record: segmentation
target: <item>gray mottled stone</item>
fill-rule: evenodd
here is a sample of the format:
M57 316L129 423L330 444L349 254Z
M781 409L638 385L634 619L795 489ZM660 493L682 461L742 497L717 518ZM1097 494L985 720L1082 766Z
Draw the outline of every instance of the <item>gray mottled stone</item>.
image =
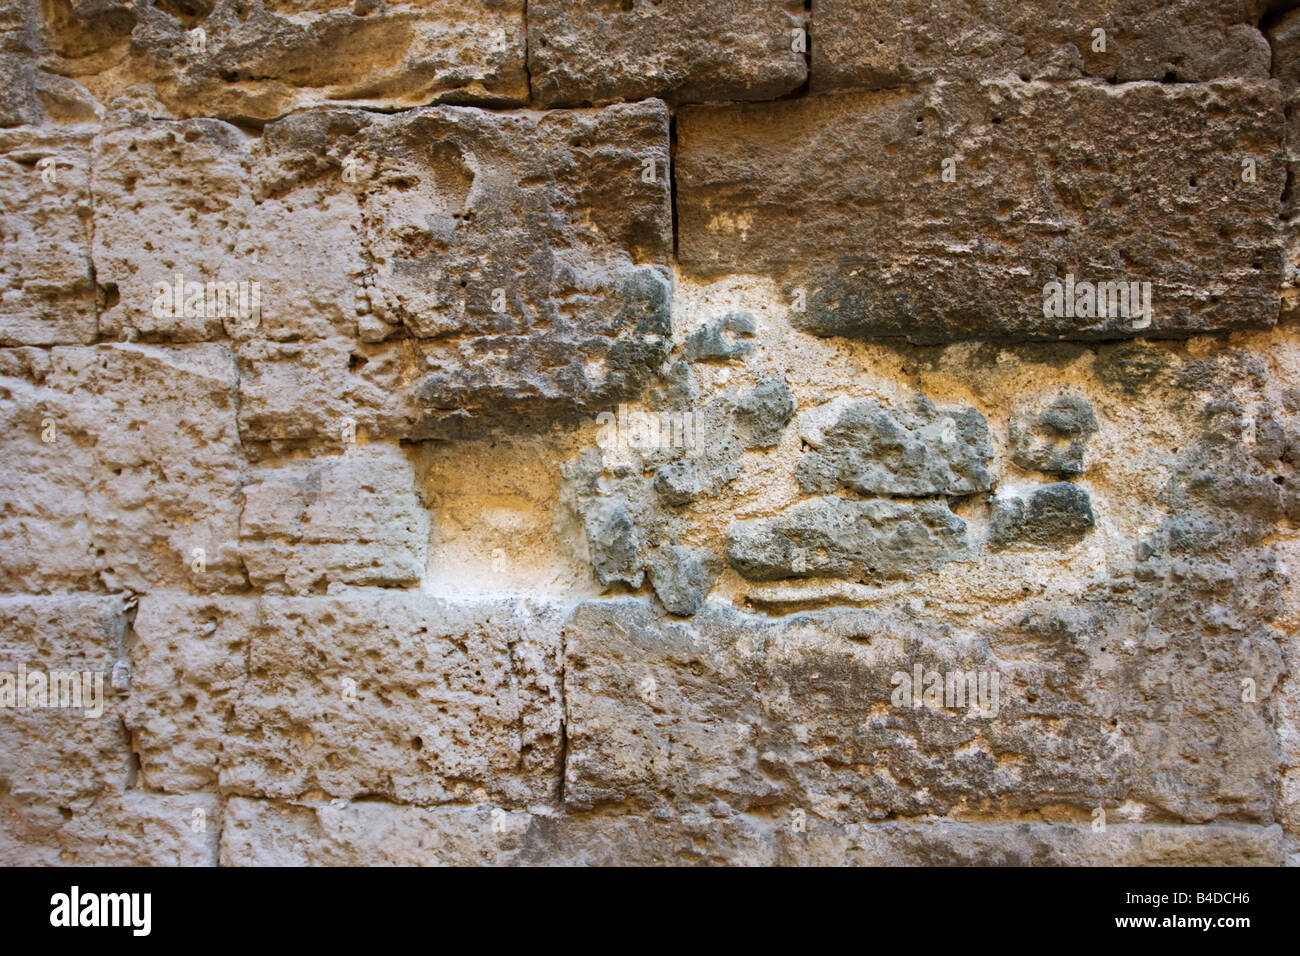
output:
M1042 410L1013 417L1008 428L1012 460L1021 467L1063 477L1070 477L1083 473L1086 467L1084 457L1088 439L1098 431L1098 422L1092 406L1084 397L1067 395L1058 398Z
M801 98L777 103L685 107L679 114L676 170L680 260L687 273L708 278L732 273L767 275L780 282L795 324L822 336L903 337L918 343L963 339L1106 338L1171 334L1272 324L1278 315L1283 239L1277 212L1285 183L1282 100L1276 84L1234 79L1205 84L1029 84L1009 82ZM1087 310L1053 315L1050 282L1150 283L1151 313ZM1104 129L1113 149L1098 151L1092 131ZM1242 181L1243 159L1256 161L1256 180Z
M795 474L804 492L832 492L844 487L861 494L907 496L911 497L970 494L989 490L995 481L989 469L992 448L985 418L973 408L941 410L921 397L905 407L889 411L871 399L860 401L838 399L800 415L799 428L801 440L812 449L801 458Z
M881 499L858 501L826 496L796 504L775 518L733 522L727 533L727 561L748 580L762 581L796 577L857 577L867 579L907 578L961 556L966 543L966 525L942 502L903 504Z
M700 328L688 336L683 349L686 360L691 362L720 360L725 361L745 356L753 350L753 342L743 340L744 335L752 338L756 329L752 314L741 312L729 314Z
M1013 542L1052 546L1067 546L1078 542L1094 527L1095 521L1088 492L1077 485L1063 482L1045 485L1034 490L1026 497L1000 498L993 501L991 540L996 544L1003 545Z
M703 604L721 570L721 563L709 548L682 546L664 546L653 551L649 560L650 579L656 594L666 609L675 615L688 616L695 614Z
M795 403L783 378L774 376L763 379L751 390L743 395L737 403L736 414L737 430L746 448L768 448L778 444L783 430L795 412Z

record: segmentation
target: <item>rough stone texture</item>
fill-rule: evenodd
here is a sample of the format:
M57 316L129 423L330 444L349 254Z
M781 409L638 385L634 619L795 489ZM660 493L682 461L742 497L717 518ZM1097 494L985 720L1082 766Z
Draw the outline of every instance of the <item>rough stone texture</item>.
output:
M807 29L803 4L789 0L731 0L706 5L685 0L597 0L532 0L528 5L529 44L528 56L534 94L544 106L571 106L659 96L674 102L772 99L797 89L808 77L805 57L793 31Z
M815 576L883 578L911 576L959 556L966 543L966 524L943 503L899 504L881 498L853 502L833 496L804 501L776 518L737 522L728 530L727 559L746 579L757 580Z
M680 261L693 274L711 278L737 272L759 273L780 281L796 324L819 335L894 336L930 342L972 338L1109 338L1135 335L1144 326L1138 317L1046 317L1044 287L1050 281L1151 282L1152 315L1146 334L1175 334L1273 323L1276 318L1282 238L1276 215L1284 184L1282 103L1275 85L1260 80L1189 85L995 84L813 97L769 104L686 107L679 114L677 176ZM1256 181L1241 182L1242 161L1256 160ZM944 181L944 160L953 160L954 181ZM1109 149L1095 148L1098 130L1104 130Z
M1105 78L1113 83L1140 80L1196 82L1233 77L1268 77L1270 48L1257 27L1268 0L1153 0L1101 5L1080 0L1036 0L1008 5L977 2L944 3L939 0L817 0L815 11L815 43L811 46L814 90L860 87L883 88L943 79L984 79L1009 75L1032 79L1067 79L1084 76ZM1095 30L1105 30L1104 47Z
M97 243L101 252L100 282L115 286L120 304L105 311L104 327L181 340L229 335L239 340L242 433L254 441L335 443L346 420L370 435L423 438L454 435L496 424L539 423L608 406L638 393L666 354L670 329L665 263L672 244L668 173L668 115L662 103L650 102L559 114L507 114L440 107L389 116L334 110L300 114L270 125L255 145L230 125L208 120L128 125L101 138ZM180 272L189 281L263 282L260 323L209 314L159 320L153 316L153 286ZM166 172L178 163L199 165L203 182L178 182ZM154 238L173 229L190 238L160 251ZM339 236L325 257L309 251L322 233ZM643 178L643 160L659 170L652 182ZM142 151L155 157L141 168Z
M172 866L216 866L222 807L216 794L157 795L130 789L124 793L105 793L83 811L66 808L66 813L47 804L17 807L0 795L0 813L7 815L7 826L0 829L0 862L7 866L100 866L105 867Z
M295 594L333 583L403 587L418 585L423 575L429 534L429 517L418 495L411 466L399 449L389 446L350 448L340 459L317 459L253 473L244 488L240 549L251 584L268 591L283 589Z
M714 6L668 0L427 2L0 0L0 864L1300 865L1300 295L1296 205L1300 19L1287 3L1125 0L1124 4L730 0ZM104 713L10 704L18 666L104 676ZM1129 314L1088 314L1098 282L1138 282Z
M0 271L0 345L87 344L96 339L97 319L89 240L91 211L89 189L91 131L35 130L0 130Z
M992 452L986 421L974 408L941 411L922 397L910 407L891 412L872 400L855 403L842 398L801 415L799 423L800 438L811 450L800 460L796 475L802 489L809 493L829 493L844 487L860 494L916 497L971 494L990 490L994 480L987 467Z
M1009 434L1012 460L1022 468L1065 477L1077 476L1085 471L1085 453L1087 441L1099 429L1094 410L1087 400L1076 396L1062 396L1040 411L1014 417L1010 423Z
M672 613L684 616L692 615L699 610L721 571L721 563L710 549L678 546L657 549L650 559L650 577L656 594L666 609Z
M231 120L265 121L305 107L349 103L375 108L404 108L436 102L520 105L528 99L524 54L523 0L448 0L387 4L336 5L315 0L272 0L248 6L232 0L181 6L143 2L126 6L53 0L44 5L49 50L44 67L82 82L102 103L143 90L177 116L213 116ZM204 31L201 45L190 38L195 29Z
M38 592L63 588L125 590L143 593L157 587L188 585L202 591L243 587L245 574L238 559L239 489L243 465L236 428L235 368L231 352L219 345L199 345L180 349L114 344L95 347L6 350L3 354L3 447L10 484L0 555L0 578L10 590Z
M328 598L263 598L260 607L263 620L247 646L248 676L234 699L221 757L221 786L230 793L290 798L314 791L345 799L368 797L430 805L464 798L480 790L512 806L546 798L558 782L561 741L560 690L557 677L558 630L546 611L518 601L462 605L433 600L417 593L357 591Z
M0 798L22 811L40 812L58 807L86 810L112 784L126 780L129 773L129 751L119 715L121 700L111 681L115 664L126 657L123 646L126 628L121 598L86 595L6 596L0 599L0 641L0 671L16 679L19 667L46 675L56 672L99 673L103 688L102 713L96 718L83 695L83 708L16 707L18 700L6 704L0 724Z
M1081 540L1095 524L1090 498L1086 490L1076 485L1062 482L1045 485L1032 491L1026 498L1017 497L996 499L993 504L991 541L999 545L1011 542L1053 546L1067 546Z
M671 814L573 818L505 811L489 806L424 809L365 803L346 805L288 805L237 798L229 802L222 834L221 861L224 865L524 865L557 864L596 866L733 864L742 861L754 865L982 865L1021 866L1280 865L1284 855L1281 828L1221 825L1193 828L1135 824L1109 826L1103 833L1084 826L1032 824L1006 825L947 825L939 823L900 823L839 826L814 822L798 833L789 821L758 815Z
M1020 811L1075 806L1079 811L1142 794L1155 797L1171 813L1198 822L1219 813L1267 822L1272 784L1255 773L1268 762L1270 729L1260 711L1244 707L1181 716L1179 732L1194 734L1207 719L1235 743L1216 746L1216 762L1173 775L1165 763L1170 743L1134 717L1149 706L1151 668L1182 668L1182 695L1226 704L1235 689L1215 677L1217 652L1233 647L1274 683L1280 672L1281 658L1272 639L1223 641L1210 648L1166 633L1162 646L1117 647L1107 633L1106 607L1091 608L1092 620L1074 622L1074 642L1037 616L1010 632L974 632L930 620L916 623L871 612L819 612L770 623L707 607L688 626L656 617L644 602L624 601L583 605L567 626L565 639L568 736L565 800L574 809L628 801L638 806L707 809L718 801L739 812L770 805L805 807L807 814L840 823L955 811ZM931 707L916 690L915 704L890 706L898 674L911 675L915 666L930 672L982 671L1000 676L995 708Z

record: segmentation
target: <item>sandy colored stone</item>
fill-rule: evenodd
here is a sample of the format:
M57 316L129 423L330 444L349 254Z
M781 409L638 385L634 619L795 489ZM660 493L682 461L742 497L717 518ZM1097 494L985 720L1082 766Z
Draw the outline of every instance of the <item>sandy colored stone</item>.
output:
M88 688L81 678L82 707L14 706L23 702L17 697L0 709L0 795L15 808L88 808L102 794L126 787L131 772L128 741L120 719L122 695L111 683L115 666L125 659L124 641L127 628L121 598L87 595L32 596L0 595L0 669L13 681L20 679L20 666L26 669L28 691L34 693L48 684L51 672L99 675L102 707L93 707L94 677ZM45 675L43 682L33 683L33 674Z
M10 479L9 514L3 526L3 582L11 590L130 588L141 594L157 586L187 584L201 591L243 587L244 577L237 553L241 459L235 423L235 371L232 355L219 345L178 348L116 344L100 346L5 351L4 444Z
M1098 833L1086 825L1018 824L960 824L941 821L837 825L806 816L797 830L792 814L619 814L567 818L546 812L508 811L486 804L471 807L417 808L378 803L293 805L236 798L227 804L221 842L222 865L381 865L385 866L560 865L758 865L879 866L885 865L1116 866L1200 865L1277 866L1283 861L1281 828L1223 825L1192 827L1129 823L1113 824Z
M0 250L0 346L93 343L97 332L96 293L90 254L91 211L90 180L92 128L78 127L69 130L26 128L0 131Z
M808 30L804 4L782 0L729 0L708 5L679 0L655 2L607 0L533 0L528 4L529 66L534 96L545 106L577 106L657 96L673 102L774 99L799 87L807 77L806 48L794 32Z
M46 803L18 807L7 797L0 797L0 814L7 818L5 827L0 827L0 862L7 866L157 867L216 866L218 855L218 837L222 823L220 799L214 794L159 795L137 790L101 793L92 805L63 811Z
M224 740L220 784L225 793L292 798L315 790L344 800L367 796L425 805L463 800L479 790L512 806L547 798L557 786L562 739L558 674L558 623L545 608L515 600L455 603L432 599L415 592L358 590L327 597L262 599L262 624L247 651L248 679L241 685Z
M290 593L303 593L332 584L408 587L417 585L423 576L429 535L429 515L416 490L414 472L400 448L384 445L352 446L341 457L312 460L254 472L243 489L244 503L240 526L240 551L251 585L265 591L286 590Z
M1113 83L1139 81L1196 82L1235 77L1268 77L1271 50L1257 26L1268 4L1262 0L1141 0L1137 2L1097 4L1075 0L1035 0L1014 4L928 0L818 0L815 6L811 77L813 89L882 88L947 79L984 79L1011 75L1031 79L1103 78Z
M247 8L232 0L172 11L150 4L131 5L54 3L47 6L48 54L42 63L47 70L80 80L105 106L123 92L145 89L177 117L204 116L258 123L301 109L344 103L378 109L397 109L442 102L503 106L522 105L528 97L522 0L414 2L385 5L322 3L311 0L274 0ZM201 43L191 37L193 30L203 30Z

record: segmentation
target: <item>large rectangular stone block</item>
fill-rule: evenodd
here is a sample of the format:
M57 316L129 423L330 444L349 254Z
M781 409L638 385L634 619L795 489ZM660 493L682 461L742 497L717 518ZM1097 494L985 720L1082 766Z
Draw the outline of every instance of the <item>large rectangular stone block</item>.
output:
M30 596L0 596L0 793L18 807L85 809L104 793L126 787L131 773L128 739L121 722L121 696L113 682L115 664L125 660L126 623L122 598L86 595Z
M90 236L91 201L90 182L92 128L79 126L71 129L20 129L0 131L0 307L0 345L83 344L93 342L97 333L96 292L91 261Z
M1031 0L1015 4L980 0L817 0L814 12L814 40L812 47L812 89L881 88L945 79L983 79L1009 76L1030 79L1069 79L1087 75L1121 83L1139 80L1192 82L1231 77L1268 77L1270 48L1257 26L1267 4L1264 0L1144 0L1100 4L1086 0Z
M774 99L799 87L806 78L806 6L796 0L736 0L707 4L683 0L620 3L609 0L534 0L528 4L529 63L533 92L545 106L575 106L656 96L676 102Z
M737 813L775 805L838 824L927 815L1063 812L1083 819L1099 806L1113 810L1131 799L1191 823L1221 819L1272 822L1276 795L1270 769L1277 760L1277 739L1265 709L1240 704L1238 673L1254 675L1262 701L1270 698L1281 670L1281 658L1270 634L1231 634L1187 625L1171 606L1151 615L1151 624L1121 601L1088 617L1029 613L1001 628L978 629L939 620L843 609L798 614L772 621L706 605L689 623L658 616L643 602L628 599L580 605L565 629L565 676L567 724L566 803L573 811L617 804L678 813L724 806Z
M264 121L304 108L345 103L383 109L408 108L433 102L523 105L529 97L525 63L524 0L420 0L391 4L352 4L306 0L273 0L248 8L227 0L193 10L152 5L78 4L56 0L44 5L51 69L82 81L104 104L123 94L152 96L177 116L212 116L241 121Z
M91 347L8 350L0 358L5 378L0 410L4 425L0 442L10 473L9 514L0 529L0 585L11 590L39 591L69 587L127 589L143 593L156 587L188 584L201 590L235 589L246 584L237 553L242 457L235 422L235 369L232 354L220 345L202 345L179 348L114 344Z
M862 866L1138 866L1169 865L1278 866L1285 860L1285 846L1280 827L1229 825L1185 826L1115 822L1098 831L1089 824L909 822L836 824L775 813L735 814L610 813L569 816L552 813L507 812L490 805L424 808L369 802L340 806L322 803L301 805L235 798L227 803L221 836L221 864L241 866L556 865L600 866L771 865Z
M292 798L314 792L347 799L369 796L423 805L462 800L479 791L512 807L550 798L558 784L562 743L558 657L558 621L549 608L520 601L449 603L414 592L357 590L329 597L261 599L262 621L248 647L248 675L236 698L221 757L222 790L245 795Z
M920 90L817 96L777 103L687 107L679 114L677 165L680 259L686 271L705 278L734 273L768 275L780 283L795 324L819 335L899 336L924 343L960 339L1077 338L1171 335L1272 324L1277 316L1283 239L1277 215L1285 181L1282 101L1274 83L1225 80L1205 85L992 83L978 86L943 84Z
M387 437L446 437L500 423L519 428L613 404L639 392L667 354L671 332L669 262L672 250L668 112L663 102L651 101L602 109L512 114L465 108L430 107L390 116L347 110L314 111L269 124L258 142L219 120L137 123L121 116L98 144L95 249L98 278L114 297L103 316L104 330L163 342L233 338L239 345L244 436L255 441L302 442L332 438L346 417Z
M314 459L254 472L244 490L240 552L251 583L260 589L307 593L321 584L416 586L423 576L429 538L429 515L417 492L415 474L403 451L393 446L375 445L360 447L352 446L339 458Z

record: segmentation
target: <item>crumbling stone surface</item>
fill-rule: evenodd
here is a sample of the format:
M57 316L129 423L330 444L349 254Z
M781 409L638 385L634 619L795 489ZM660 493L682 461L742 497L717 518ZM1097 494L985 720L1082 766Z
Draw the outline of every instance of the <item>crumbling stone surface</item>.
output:
M655 3L570 0L533 0L528 5L529 44L528 59L534 94L544 106L573 106L659 96L673 102L774 99L803 85L808 71L799 34L807 30L803 4L786 0L731 0L717 4L701 4L683 0L663 0Z
M1027 497L996 498L993 504L991 540L997 545L1015 541L1044 545L1066 546L1080 540L1096 523L1087 490L1065 481L1037 487Z
M847 822L993 805L1023 810L1070 803L1082 808L1154 789L1171 812L1195 821L1222 811L1267 820L1268 780L1242 781L1271 758L1269 721L1257 710L1227 704L1235 688L1216 689L1219 639L1209 648L1170 634L1161 647L1117 647L1108 632L1110 612L1101 604L1059 636L1034 616L1006 634L949 628L934 620L911 622L871 612L826 611L769 622L706 606L687 626L656 617L644 602L627 600L582 605L566 628L566 703L569 720L565 800L576 809L628 801L638 806L705 809L719 800L736 812L791 801L826 820ZM1137 709L1149 708L1150 677L1141 672L1142 665L1185 668L1186 679L1227 709L1185 716L1181 728L1196 732L1208 720L1235 739L1233 766L1195 767L1177 783L1161 773L1169 744L1145 732L1149 724L1128 724ZM1269 637L1241 648L1274 682L1280 673L1280 654ZM975 673L978 682L962 700L947 692L949 675ZM999 755L1026 751L1062 758L1006 762Z
M1009 434L1012 459L1019 467L1069 478L1085 472L1085 453L1087 441L1099 429L1096 415L1090 403L1080 396L1062 396L1040 411L1014 417L1010 423Z
M844 487L860 494L916 497L971 494L990 490L995 480L987 468L992 452L986 420L973 408L941 411L922 397L910 407L891 412L873 401L854 402L841 398L803 414L799 423L800 438L811 449L799 462L796 476L803 491L827 493Z
M943 503L900 504L884 499L851 501L833 496L805 501L773 519L759 519L734 523L728 531L727 557L732 566L749 580L772 580L781 578L814 576L886 578L911 576L959 556L966 545L966 524Z
M1241 825L1185 827L1144 824L1111 825L1097 834L1088 826L1037 824L1000 825L923 823L839 826L814 820L800 833L789 819L727 813L639 814L573 817L506 811L493 807L423 809L371 803L301 806L236 798L229 802L222 832L221 861L224 865L539 865L723 865L744 861L759 865L997 865L1004 866L1281 865L1285 852L1281 828Z
M736 0L448 0L444 2L0 0L0 863L7 865L1272 865L1300 863L1300 300L1296 165L1300 150L1300 13L1263 0L1126 0L1125 4Z
M691 616L699 610L721 571L721 563L708 548L670 546L656 550L650 559L649 572L656 595L667 610L680 616Z
M90 344L97 336L96 291L90 254L89 227L91 212L89 185L91 132L86 129L67 130L0 130L0 244L4 253L0 271L0 345Z
M493 0L484 4L458 0L430 3L338 5L301 0L272 0L248 6L229 0L183 8L147 2L125 6L57 1L44 5L48 47L45 68L83 83L102 103L142 88L176 116L209 116L238 121L266 121L299 109L347 103L388 110L440 102L502 106L522 105L528 99L522 0Z
M610 405L639 393L667 353L670 331L666 261L672 242L667 171L668 119L663 103L649 102L559 114L507 114L441 107L386 116L338 109L297 115L270 125L256 144L230 124L212 120L126 122L101 138L97 146L96 251L99 281L116 289L117 304L105 312L104 329L175 341L234 337L250 381L244 429L253 440L303 442L331 437L345 418L388 437L430 437L457 435L504 419L541 421ZM259 282L260 313L215 304L207 283ZM343 242L324 259L306 251L320 234L338 234ZM321 397L286 386L309 375ZM196 166L198 178L178 182L169 170ZM362 347L401 334L410 345ZM159 234L188 237L159 250ZM660 170L657 179L642 179L646 160ZM290 265L305 259L312 264L306 274ZM181 282L184 300L167 289Z
M1270 48L1257 26L1267 4L1264 0L1174 0L1147 0L1104 7L1078 0L1039 0L1011 5L947 4L932 0L900 3L895 0L818 0L815 12L816 43L812 47L814 89L885 88L936 80L983 79L1012 75L1027 79L1070 79L1082 76L1103 78L1113 83L1139 81L1196 82L1235 77L1268 77Z

